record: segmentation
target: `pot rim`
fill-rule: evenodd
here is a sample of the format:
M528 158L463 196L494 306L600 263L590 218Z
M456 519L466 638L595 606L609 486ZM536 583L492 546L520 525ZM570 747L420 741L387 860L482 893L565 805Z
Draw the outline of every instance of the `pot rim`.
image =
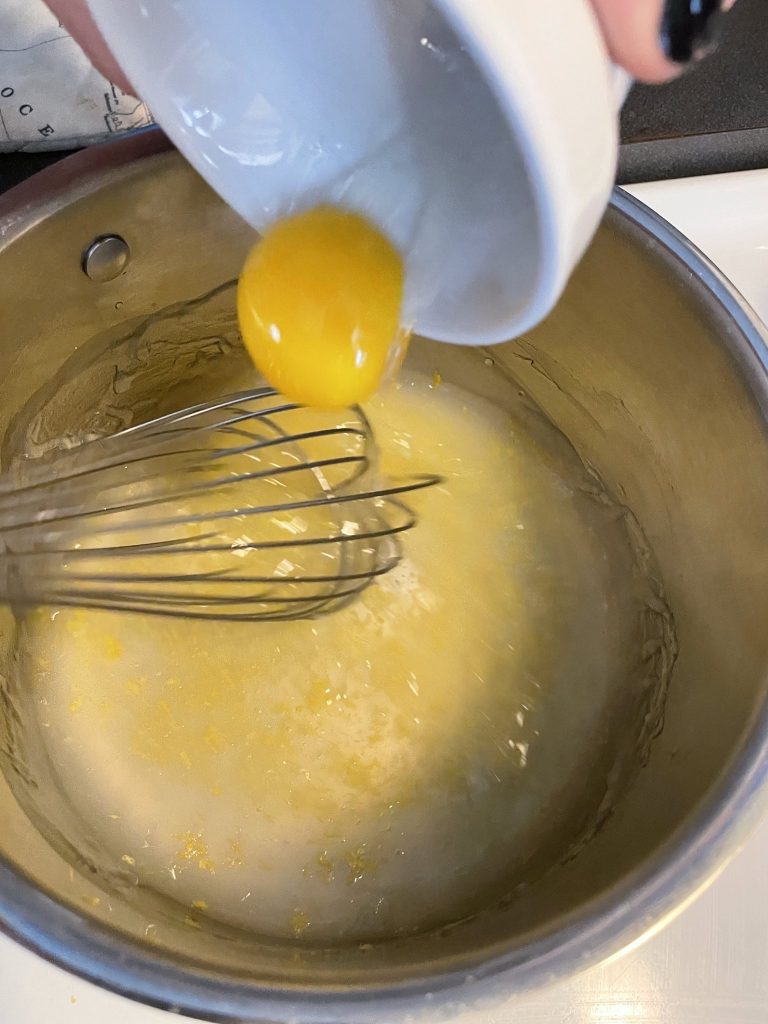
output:
M488 949L423 963L420 977L374 983L354 978L343 985L314 986L282 982L265 983L224 975L145 945L73 910L37 887L0 855L0 930L43 958L109 990L159 1008L219 1022L295 1020L317 1022L392 1019L419 1004L422 1009L458 1007L523 991L587 968L637 944L666 925L705 889L740 849L768 803L768 701L759 711L737 758L694 815L667 842L674 853L658 854L600 897L571 912L563 924L518 950ZM171 154L172 146L158 128L151 128L64 159L0 196L0 251L54 210L88 193L112 175L124 179L150 158ZM726 344L768 421L768 331L731 283L687 238L637 199L616 188L610 208L648 235L648 245L662 247L688 274L694 275L720 317L731 325Z

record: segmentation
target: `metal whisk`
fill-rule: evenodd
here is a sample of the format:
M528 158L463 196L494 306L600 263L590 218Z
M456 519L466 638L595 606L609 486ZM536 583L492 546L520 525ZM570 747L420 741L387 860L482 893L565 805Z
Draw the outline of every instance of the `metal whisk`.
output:
M267 387L191 407L56 454L24 462L0 483L0 598L17 605L65 605L188 617L247 621L282 620L316 616L342 607L400 561L399 535L416 525L414 513L400 500L402 494L437 483L435 475L383 481L378 477L371 426L357 407L342 416L298 407Z

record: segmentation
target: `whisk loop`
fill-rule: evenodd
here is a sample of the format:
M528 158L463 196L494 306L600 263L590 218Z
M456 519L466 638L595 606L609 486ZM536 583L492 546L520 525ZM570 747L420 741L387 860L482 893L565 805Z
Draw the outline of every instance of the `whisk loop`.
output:
M360 409L350 409L343 415L309 410L288 401L270 388L260 388L191 407L52 455L23 462L0 482L0 541L3 551L0 596L18 606L41 605L75 606L176 616L246 621L284 620L317 616L341 608L400 561L399 535L412 528L417 520L401 496L439 481L430 475L382 481L377 474L374 440L369 422Z

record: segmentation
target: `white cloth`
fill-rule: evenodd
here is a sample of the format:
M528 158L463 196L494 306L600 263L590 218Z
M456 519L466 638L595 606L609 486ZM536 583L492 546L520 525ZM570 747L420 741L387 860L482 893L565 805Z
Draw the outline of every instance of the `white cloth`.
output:
M66 149L102 140L110 135L153 123L151 114L144 103L125 93L100 75L42 0L0 0L0 152Z

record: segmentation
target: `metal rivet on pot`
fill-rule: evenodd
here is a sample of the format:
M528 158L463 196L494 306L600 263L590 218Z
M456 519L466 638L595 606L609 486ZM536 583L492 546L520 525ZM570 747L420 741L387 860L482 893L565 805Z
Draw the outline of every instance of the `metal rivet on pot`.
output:
M119 276L126 267L130 257L130 248L124 239L118 235L111 234L96 237L85 250L82 257L82 268L85 274L92 280L98 283L108 282Z

